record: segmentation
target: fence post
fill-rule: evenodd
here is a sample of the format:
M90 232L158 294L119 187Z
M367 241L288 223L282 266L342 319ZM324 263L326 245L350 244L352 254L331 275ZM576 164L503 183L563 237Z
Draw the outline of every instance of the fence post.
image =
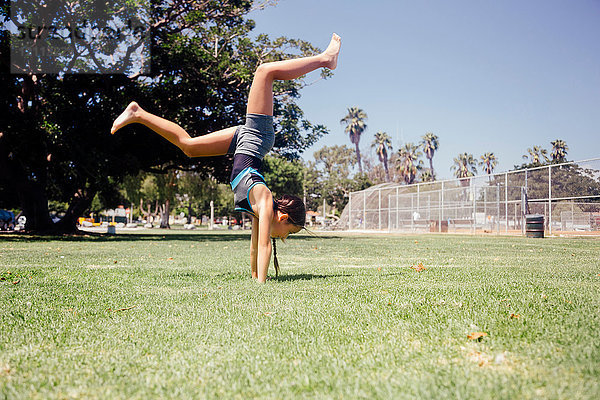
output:
M379 188L378 193L378 230L381 230L381 188Z
M505 232L508 233L508 180L507 176L508 176L507 172L505 172L505 217L506 225Z
M391 222L391 195L388 195L388 232L391 232L392 227Z
M471 186L471 194L473 198L473 214L472 227L471 229L472 233L476 233L476 203L475 186L473 182L473 177L471 177L471 182L470 180Z
M497 198L496 202L497 208L497 216L496 220L497 230L497 234L499 234L500 230L499 220L500 214L499 216L500 210L500 200L499 202L500 190L498 182L496 185L497 190L496 191Z
M574 200L572 200L571 203L571 216L572 226L574 226ZM571 228L571 230L574 230L574 228ZM590 217L591 219L591 215L590 213Z
M420 215L420 184L417 184L417 211Z
M444 201L444 181L442 181L441 184L441 192L440 190L441 195L440 208L438 220L438 231L440 234L442 229L441 226L443 217Z
M366 190L363 195L363 229L366 229L366 194Z
M517 227L517 223L516 225L517 219L517 203L514 203L514 210L513 225L516 231Z
M399 188L400 187L396 186L396 229L399 230Z
M427 219L430 223L431 219L431 196L432 195L428 194L428 217Z
M414 232L414 196L412 192L411 195L411 231Z
M348 223L348 229L351 230L352 216L352 192L350 192L349 195L349 202L348 209L349 207L348 218L349 218Z
M489 187L490 186L486 186L485 188L484 186L484 194L483 198L484 206L484 231L487 224L487 190ZM490 230L491 232L491 228L490 226ZM489 185L489 182L488 183Z
M548 225L549 235L553 234L552 233L552 192L551 188L552 184L551 175L552 168L550 165L548 168L548 182L549 186L548 191L548 211L549 221Z

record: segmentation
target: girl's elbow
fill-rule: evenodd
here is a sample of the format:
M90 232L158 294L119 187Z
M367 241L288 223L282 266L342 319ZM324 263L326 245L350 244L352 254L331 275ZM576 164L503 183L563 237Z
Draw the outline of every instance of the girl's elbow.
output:
M186 156L191 158L196 156L195 155L195 154L192 146L187 145L183 145L181 148L181 149Z

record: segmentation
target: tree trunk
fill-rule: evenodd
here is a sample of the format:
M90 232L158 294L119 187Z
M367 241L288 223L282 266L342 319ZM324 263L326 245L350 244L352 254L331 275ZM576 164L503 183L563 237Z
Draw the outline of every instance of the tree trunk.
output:
M388 161L387 154L384 154L384 163L383 161L386 177L386 182L390 182L390 178L388 166Z
M163 228L170 229L169 221L170 209L170 201L167 199L160 209L160 215L161 219L160 224L160 228Z
M356 152L357 156L357 160L359 169L359 173L362 174L363 172L362 168L360 151L359 146L359 142L358 139L355 143Z
M14 187L18 194L19 200L23 210L23 214L26 218L25 230L27 231L44 233L53 230L53 223L49 216L48 203L47 197L44 190L39 184L32 182L20 182Z
M192 218L192 214L193 212L191 204L191 201L189 201L187 206L188 210L188 224L191 224Z
M160 212L161 209L160 208L158 200L156 200L155 205L155 210L153 214L152 215L152 222L153 224L157 216L161 215Z
M78 232L77 225L77 219L84 214L91 204L96 193L96 189L91 189L86 191L84 190L79 191L72 199L64 217L60 221L55 224L54 229L57 233L74 233Z
M140 205L139 203L140 215L143 220L143 218L146 214L147 215L144 209L144 205L143 200L144 199L140 198Z
M52 230L53 224L49 215L47 197L45 191L44 186L38 182L29 180L26 173L19 163L9 158L9 151L0 137L0 179L8 188L16 193L16 197L22 209L22 214L27 218L25 228L27 231L38 232L46 232Z
M430 169L433 181L434 179L435 181L435 175L433 167L432 156L430 159L429 157Z

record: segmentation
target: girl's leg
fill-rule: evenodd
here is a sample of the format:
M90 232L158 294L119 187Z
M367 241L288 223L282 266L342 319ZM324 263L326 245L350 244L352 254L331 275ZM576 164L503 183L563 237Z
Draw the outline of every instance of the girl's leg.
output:
M315 56L261 64L256 70L248 98L247 113L252 113L268 115L273 115L273 94L272 85L274 80L292 80L324 66L330 69L335 69L337 65L337 60L341 44L341 39L337 34L333 34L331 41L326 50L319 55Z
M193 138L182 128L173 122L167 120L147 112L140 107L136 102L132 102L126 109L114 122L110 133L113 134L119 129L131 123L141 123L154 131L182 150L188 157L214 156L226 154L228 150L236 129L236 127L228 128L205 135Z

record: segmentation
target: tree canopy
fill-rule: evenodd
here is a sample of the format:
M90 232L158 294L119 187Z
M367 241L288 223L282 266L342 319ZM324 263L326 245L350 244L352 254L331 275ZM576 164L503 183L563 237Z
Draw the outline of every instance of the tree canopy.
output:
M255 68L263 62L315 54L320 50L305 41L283 37L272 40L267 35L250 36L255 24L246 17L253 6L253 1L233 0L197 2L190 0L171 0L148 3L148 31L151 36L151 72L141 71L128 75L100 69L103 74L71 74L68 57L59 63L60 73L38 73L24 71L20 74L10 74L10 32L1 31L2 68L0 81L4 89L0 95L3 110L0 123L0 207L21 208L28 217L26 230L73 230L78 217L86 211L97 193L109 202L121 200L114 193L116 184L141 170L165 174L175 170L192 171L225 183L232 165L227 157L191 159L143 126L136 124L129 125L113 136L109 135L112 121L132 99L149 111L178 123L193 137L243 123L247 94ZM296 101L304 84L302 80L276 82L274 89L276 141L274 151L289 159L295 159L327 131L322 125L315 125L306 120ZM69 203L66 215L57 226L48 217L48 199ZM67 25L65 14L58 13L50 23ZM10 18L7 8L2 8L1 17L6 23ZM323 70L322 75L326 78L331 72ZM107 14L98 13L99 20Z

